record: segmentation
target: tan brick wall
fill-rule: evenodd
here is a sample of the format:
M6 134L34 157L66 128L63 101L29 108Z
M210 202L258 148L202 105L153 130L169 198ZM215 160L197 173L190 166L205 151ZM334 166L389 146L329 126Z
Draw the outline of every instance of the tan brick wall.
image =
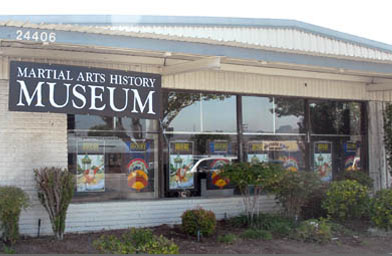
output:
M49 231L50 229L46 213L37 200L34 180L33 169L48 166L56 166L64 168L67 164L67 123L66 114L31 113L21 112L14 112L8 111L8 80L0 80L0 155L1 159L0 164L0 185L11 185L20 187L29 194L31 206L26 211L22 212L20 223L21 233L37 233L38 218L42 218L43 229Z

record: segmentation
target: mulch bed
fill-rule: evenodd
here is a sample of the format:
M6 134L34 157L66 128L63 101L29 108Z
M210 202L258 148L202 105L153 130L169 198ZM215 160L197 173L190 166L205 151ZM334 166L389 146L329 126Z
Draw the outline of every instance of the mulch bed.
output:
M276 238L267 241L259 240L246 240L238 237L245 229L233 227L224 221L220 221L217 227L217 231L213 236L206 238L202 237L199 243L195 237L189 236L183 233L178 225L173 226L163 225L152 228L153 232L158 235L161 234L172 240L179 246L181 254L202 254L206 253L213 254L282 254L337 253L363 254L372 253L392 253L392 237L374 237L370 236L365 232L361 232L360 235L348 235L336 237L334 240L326 244L307 243L285 238ZM80 234L66 234L63 241L57 241L52 237L28 238L24 238L18 241L13 247L16 253L29 254L69 254L73 253L86 254L99 253L92 245L93 241L98 238L103 234L107 235L112 234L119 235L127 230L114 230L94 233ZM237 240L232 244L219 243L217 239L219 235L227 234L232 233L237 235Z

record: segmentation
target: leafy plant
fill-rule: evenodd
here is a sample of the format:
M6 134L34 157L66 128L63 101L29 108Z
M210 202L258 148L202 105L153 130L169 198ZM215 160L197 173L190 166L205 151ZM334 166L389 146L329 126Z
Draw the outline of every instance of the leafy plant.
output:
M301 212L301 208L308 202L309 198L312 193L320 188L322 183L319 177L315 173L311 172L297 172L285 171L281 177L281 179L276 183L274 191L276 196L281 203L284 209L286 215L297 219Z
M391 230L392 228L392 190L390 189L383 189L379 191L378 191L373 199L372 199L370 211L370 218L373 224L377 227L382 228L386 230Z
M236 235L231 233L227 234L226 234L218 236L217 240L219 241L217 242L228 244L233 244L237 239Z
M0 230L3 232L2 237L3 241L7 244L13 244L19 237L19 219L21 210L27 208L29 199L27 194L21 189L16 187L10 186L0 186Z
M253 229L248 229L242 233L241 236L242 238L247 239L264 240L271 240L272 238L272 236L271 232L265 230Z
M329 216L337 220L347 220L358 219L362 217L367 212L369 204L368 188L360 184L356 181L350 180L341 181L333 182L327 192L327 197L322 204L323 208L327 210Z
M294 238L304 241L309 242L325 243L331 240L332 236L332 228L330 224L324 219L316 220L318 219L310 219L312 220L303 221L296 230L295 235L294 233Z
M308 197L306 202L305 203L301 208L301 212L300 214L303 220L312 219L326 218L327 216L327 211L322 206L323 201L327 198L326 193L329 187L329 183L321 183L320 186L313 190Z
M3 253L6 254L14 254L16 253L15 249L11 248L13 247L4 246L3 249Z
M340 181L341 180L354 180L363 185L368 187L370 189L374 188L373 187L373 179L364 171L360 170L348 171L347 170L338 174L336 180Z
M215 214L211 211L206 210L202 208L197 208L199 209L194 209L185 211L182 215L182 227L183 231L191 235L196 236L198 231L204 236L209 236L215 232L216 224L216 219Z
M74 192L75 183L73 175L66 169L62 169L54 167L48 168L47 167L39 169L34 169L36 185L37 185L38 198L40 202L48 212L54 234L57 239L62 240L65 228L65 225L67 210L73 196Z
M390 173L392 176L392 104L387 104L385 109L383 113L383 117L384 139L384 145L386 153L387 162L388 162Z
M238 163L232 163L225 166L220 176L227 178L238 187L242 196L245 208L245 212L251 223L253 222L254 216L260 212L259 205L260 207L259 200L260 196L263 191L270 192L276 183L280 178L282 171L281 167L270 163L262 163L252 164L245 162ZM253 193L251 192L251 188L253 189Z
M103 235L99 238L93 242L93 246L99 251L106 254L173 254L178 254L179 250L178 246L172 241L167 239L163 235L159 236L153 235L152 231L148 229L137 229L133 228L125 233L120 237L113 235Z

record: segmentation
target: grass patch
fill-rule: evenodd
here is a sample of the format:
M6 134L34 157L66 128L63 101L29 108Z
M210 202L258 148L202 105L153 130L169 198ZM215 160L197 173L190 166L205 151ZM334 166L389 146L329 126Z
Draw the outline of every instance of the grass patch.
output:
M241 234L241 238L245 239L262 240L271 240L272 238L272 233L266 230L250 229L248 229Z
M231 233L223 235L219 235L217 239L219 241L217 242L228 244L233 244L237 239L236 235Z

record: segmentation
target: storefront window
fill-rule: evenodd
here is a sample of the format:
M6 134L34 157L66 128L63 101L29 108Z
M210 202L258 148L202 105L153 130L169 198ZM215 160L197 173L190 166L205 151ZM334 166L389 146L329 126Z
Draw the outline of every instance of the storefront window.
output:
M311 130L313 134L336 134L357 135L361 134L361 110L360 103L354 102L326 101L311 101L309 107L310 105L310 110Z
M171 92L167 92L164 97L163 123L166 132L236 132L236 105L235 96L220 94L207 94L193 93Z
M224 196L233 195L234 191L232 184L227 180L220 177L219 174L223 165L232 161L236 161L237 157L236 97L231 95L217 94L205 94L174 92L166 92L167 97L164 100L164 117L163 122L165 143L167 150L165 169L166 177L166 191L168 196L178 196L184 193L188 196Z
M88 201L99 201L123 199L157 198L156 180L158 169L158 132L154 130L156 121L152 120L110 117L74 115L68 115L68 153L69 169L76 174L75 202Z
M292 134L303 133L305 132L304 117L304 99L284 98L274 98L275 125L276 128L275 133L280 134L280 133L287 134L287 133Z
M243 123L244 133L273 134L296 134L304 132L304 100L300 99L277 98L273 97L243 96L242 99L242 105Z
M330 181L334 179L338 173L347 170L356 170L365 168L364 161L360 159L363 152L361 149L364 139L361 131L363 124L361 118L361 103L355 102L331 101L325 101L319 100L317 101L311 101L309 105L310 111L311 133L311 165L313 170L319 174L323 181Z
M246 154L245 161L253 163L266 162L278 164L283 168L290 171L302 171L306 169L305 136L271 136L249 135L244 137L245 152Z
M275 128L274 123L274 109L273 98L264 97L248 96L243 96L242 99L243 128L244 132L251 133L274 133Z
M237 160L237 141L235 135L209 134L210 135L199 134L189 135L181 134L175 135L170 136L169 145L169 155L167 169L167 195L172 196L176 196L182 192L187 191L188 195L199 196L224 196L233 195L234 192L232 184L227 180L220 177L219 174L223 165Z

